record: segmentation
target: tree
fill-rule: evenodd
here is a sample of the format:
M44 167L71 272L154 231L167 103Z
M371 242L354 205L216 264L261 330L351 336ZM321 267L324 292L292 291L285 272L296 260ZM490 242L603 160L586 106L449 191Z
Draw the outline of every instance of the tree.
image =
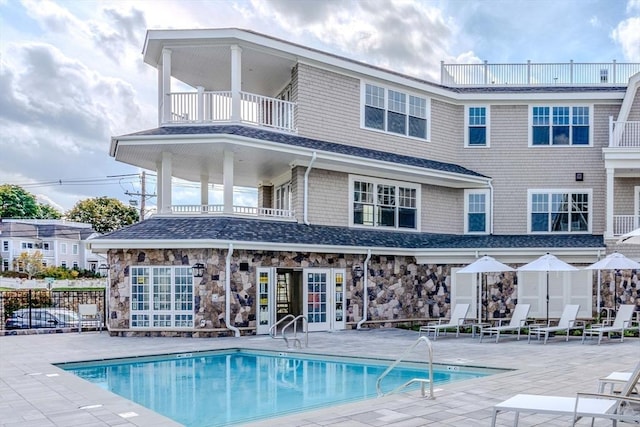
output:
M30 252L22 252L14 261L17 267L21 267L23 271L27 273L29 279L36 275L42 271L44 267L43 262L43 254L39 251Z
M66 218L72 221L76 221L91 224L96 232L105 233L116 230L123 227L134 223L138 221L139 217L137 209L126 205L117 199L104 196L85 200L79 202L70 210L66 214Z
M5 184L0 186L0 218L40 219L57 219L61 218L61 213L54 208L48 205L38 203L34 195L24 190L21 186Z

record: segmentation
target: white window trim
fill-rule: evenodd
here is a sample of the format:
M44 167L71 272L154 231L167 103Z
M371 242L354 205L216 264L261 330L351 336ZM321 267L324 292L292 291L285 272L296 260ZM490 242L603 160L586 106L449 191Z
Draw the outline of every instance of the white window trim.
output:
M465 148L478 149L490 148L490 106L488 105L469 105L465 107L465 119L464 140L464 144ZM485 126L486 132L486 145L469 145L469 125L470 116L469 112L470 108L485 108L486 114L485 118L486 118Z
M464 189L464 233L472 235L479 235L488 234L490 231L490 189ZM469 206L469 200L468 196L472 194L485 194L485 230L481 232L472 232L468 231L469 226L468 222Z
M9 252L10 250L10 244L8 240L3 240L2 243L2 251L5 252Z
M431 116L431 97L421 93L410 91L396 87L383 84L378 82L361 80L360 118L360 128L367 131L410 139L423 142L431 142L431 129L432 125ZM420 138L388 131L370 128L365 126L365 117L364 110L366 99L366 85L368 84L383 88L385 91L385 124L386 122L386 112L388 112L388 90L404 93L406 96L407 111L404 113L408 116L409 96L419 97L426 100L426 138Z
M349 196L348 200L349 206L349 226L355 228L373 230L371 229L380 230L418 232L421 230L421 185L419 184L407 182L390 180L357 175L349 175ZM354 224L353 219L353 203L354 193L353 189L355 181L362 181L372 183L375 189L378 184L397 186L416 190L416 229L397 227L371 226L358 224ZM397 194L396 199L399 197Z
M60 253L64 255L68 254L67 253L67 244L65 243L60 243Z
M547 234L551 235L564 234L592 234L592 224L594 212L593 209L593 190L590 188L578 188L568 189L564 188L556 189L545 189L529 189L527 192L527 234ZM548 194L553 193L575 193L588 194L589 199L588 206L589 217L588 220L588 229L585 231L572 231L562 232L548 231L544 232L540 231L532 231L531 217L532 213L532 195L534 194L544 193Z
M528 113L528 148L570 148L593 147L594 143L594 104L574 103L552 102L554 103L543 103L529 104ZM554 145L551 140L549 145L534 145L532 140L533 136L533 107L548 107L552 110L555 107L570 107L570 116L572 119L572 111L573 107L589 107L589 144L574 144L564 145L558 144ZM570 123L569 127L573 127L573 123ZM552 123L549 124L552 128Z
M78 255L79 253L79 245L77 244L73 244L72 247L72 255Z
M149 315L149 326L134 326L130 317L131 327L131 329L136 330L142 329L147 330L164 330L168 328L178 330L191 330L195 329L195 310L176 310L172 307L176 300L175 287L175 272L177 268L185 268L185 266L159 265L133 265L129 268L149 268L149 292L148 296L149 310L133 310L134 301L130 297L129 308L130 316L134 314ZM153 310L153 276L152 272L154 268L169 268L171 272L171 300L172 308L169 310ZM161 326L156 327L152 326L154 314L171 315L173 325L175 325L175 316L187 314L192 315L193 326L174 326L169 327ZM196 285L192 278L191 288L191 305L195 308L195 299ZM133 275L129 275L129 291L131 296L133 294L132 290L133 282L132 284Z

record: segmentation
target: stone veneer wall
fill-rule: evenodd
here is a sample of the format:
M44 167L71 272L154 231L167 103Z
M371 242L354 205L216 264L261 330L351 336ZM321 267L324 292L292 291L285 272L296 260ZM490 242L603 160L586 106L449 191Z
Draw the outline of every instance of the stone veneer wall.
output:
M229 331L225 326L225 264L226 250L204 249L143 250L110 251L111 279L108 321L112 334L129 335L197 336L202 337L229 335ZM395 322L413 320L419 321L448 316L451 307L450 294L451 284L450 265L418 265L413 257L391 256L372 256L369 264L368 327L392 326ZM346 299L347 327L353 327L362 319L363 293L362 267L366 255L323 254L294 252L242 251L233 252L231 263L231 287L233 298L230 303L232 320L243 334L255 333L256 323L256 267L296 268L344 268L346 272ZM190 266L197 262L206 264L206 271L203 278L194 278L195 310L195 329L187 331L176 329L163 331L133 330L129 326L130 306L130 287L129 270L130 266L152 265L156 266L181 265ZM516 275L508 273L490 276L488 293L489 297L488 310L494 317L508 317L515 303L516 287ZM248 263L248 271L241 271L240 263Z

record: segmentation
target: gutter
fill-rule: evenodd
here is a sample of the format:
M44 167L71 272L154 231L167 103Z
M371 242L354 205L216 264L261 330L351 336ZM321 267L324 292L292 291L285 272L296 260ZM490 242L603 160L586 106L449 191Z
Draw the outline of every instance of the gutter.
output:
M361 320L357 324L356 329L362 329L362 324L368 320L367 316L368 308L368 263L371 257L371 249L368 248L366 260L365 258L363 269L364 269L363 292L363 316Z
M309 225L308 216L308 188L309 186L308 179L312 166L316 159L317 153L314 151L310 162L305 173L304 180L304 190L303 213L304 219L303 221L305 225Z
M231 291L230 287L231 275L230 263L233 250L233 244L230 243L229 246L228 253L226 257L225 268L226 273L225 276L225 291L226 295L225 300L225 323L227 328L234 332L234 337L241 337L239 329L231 324L230 317L230 313Z
M494 214L494 189L492 184L492 180L491 178L488 182L489 187L490 191L490 200L489 205L490 209L489 226L489 234L493 236Z

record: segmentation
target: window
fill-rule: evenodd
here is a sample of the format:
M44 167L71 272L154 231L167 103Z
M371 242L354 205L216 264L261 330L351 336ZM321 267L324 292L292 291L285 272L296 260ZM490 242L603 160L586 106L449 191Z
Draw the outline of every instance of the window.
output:
M534 233L557 232L563 233L586 232L590 232L590 191L586 192L584 190L576 191L540 191L536 190L529 192L530 220L530 231Z
M61 254L67 254L67 244L65 243L61 243L60 246L60 250Z
M290 209L291 193L291 186L290 181L276 188L275 201L275 205L276 209L288 210Z
M42 247L43 250L48 251L50 250L50 243L48 242L43 242Z
M3 249L1 249L5 252L8 252L9 250L9 242L8 240L4 240L3 243Z
M364 102L363 125L366 128L384 131L396 134L423 139L428 139L428 131L427 122L429 111L429 103L427 98L420 97L403 92L385 88L370 84L364 84Z
M191 267L131 267L131 326L157 328L163 327L192 328L194 324L194 308L193 275Z
M465 145L468 147L485 147L489 146L488 133L488 111L487 107L467 107L467 131L465 135Z
M24 249L32 249L34 248L34 244L31 242L21 242L21 248Z
M531 145L535 146L544 145L590 145L590 107L586 106L532 106L531 111Z
M78 269L79 267L79 265L77 261L74 261L72 265L73 270L74 269Z
M67 268L67 262L65 261L61 261L61 267L66 268Z
M352 190L351 203L351 212L352 224L358 226L379 227L401 229L418 229L419 185L399 183L390 181L376 180L370 178L350 176L350 186Z
M2 266L3 271L9 271L9 260L7 259L3 259L3 268Z
M465 233L489 233L489 190L465 190Z
M79 245L77 244L73 244L72 247L72 254L74 255L78 255L79 247Z

